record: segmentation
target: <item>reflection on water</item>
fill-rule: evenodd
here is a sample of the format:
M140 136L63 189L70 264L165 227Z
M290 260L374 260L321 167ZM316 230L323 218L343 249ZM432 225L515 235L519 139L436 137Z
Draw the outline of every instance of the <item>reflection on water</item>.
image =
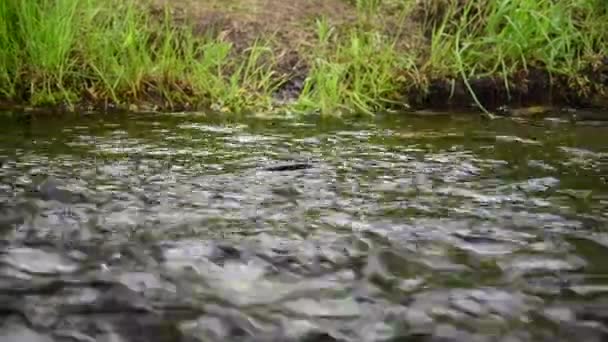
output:
M508 120L482 121L466 116L422 118L390 117L367 122L230 120L191 115L34 118L27 125L7 115L0 126L0 341L522 341L599 341L608 339L608 267L604 261L608 253L608 126L579 125L553 120L519 122Z

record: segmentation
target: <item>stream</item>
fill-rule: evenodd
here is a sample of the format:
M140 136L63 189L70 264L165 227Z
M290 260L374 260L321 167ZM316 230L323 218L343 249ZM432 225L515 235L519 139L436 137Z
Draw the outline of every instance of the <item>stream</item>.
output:
M570 121L556 117L530 119L504 118L488 120L465 114L431 116L381 115L374 119L232 119L199 114L173 114L30 116L8 113L0 115L0 342L33 342L320 341L405 342L440 341L608 341L608 124Z

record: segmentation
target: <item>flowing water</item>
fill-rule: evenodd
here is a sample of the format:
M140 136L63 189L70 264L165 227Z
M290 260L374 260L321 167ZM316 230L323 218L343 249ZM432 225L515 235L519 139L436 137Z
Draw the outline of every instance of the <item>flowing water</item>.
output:
M0 125L0 342L102 341L505 341L606 341L608 333L608 126L575 123L553 118L526 122L509 119L486 121L467 115L420 117L395 116L351 122L332 120L231 120L195 115L166 115L51 117L1 116Z

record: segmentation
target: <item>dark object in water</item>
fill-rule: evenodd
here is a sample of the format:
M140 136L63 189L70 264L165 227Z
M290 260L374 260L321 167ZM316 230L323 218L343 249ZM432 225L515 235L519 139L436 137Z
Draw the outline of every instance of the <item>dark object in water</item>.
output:
M516 117L529 117L543 115L556 111L554 107L548 106L532 106L517 108L511 108L508 106L502 106L496 109L496 114L501 116Z
M47 177L47 178L34 185L29 189L29 193L34 196L47 201L52 200L67 203L71 203L86 202L86 197L82 194L64 188L63 183L53 177Z
M265 171L292 171L297 170L308 169L313 167L313 164L304 162L299 162L301 163L295 163L283 164L271 166L264 168Z

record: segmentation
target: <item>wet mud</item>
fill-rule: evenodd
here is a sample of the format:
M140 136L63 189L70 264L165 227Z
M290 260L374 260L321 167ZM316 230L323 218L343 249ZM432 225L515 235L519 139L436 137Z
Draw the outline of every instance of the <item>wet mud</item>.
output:
M484 77L468 79L467 81L473 92L474 96L462 79L439 78L430 80L428 88L421 88L415 87L407 92L406 98L409 104L416 109L433 110L438 111L479 110L479 104L486 109L499 115L504 115L502 108L525 108L539 106L559 108L575 108L581 110L599 110L608 121L608 116L604 114L608 105L608 98L604 92L608 89L608 59L606 59L606 71L588 71L588 77L593 80L591 87L586 93L577 90L570 86L568 79L552 76L547 72L539 69L535 69L510 77L507 82L501 77Z

